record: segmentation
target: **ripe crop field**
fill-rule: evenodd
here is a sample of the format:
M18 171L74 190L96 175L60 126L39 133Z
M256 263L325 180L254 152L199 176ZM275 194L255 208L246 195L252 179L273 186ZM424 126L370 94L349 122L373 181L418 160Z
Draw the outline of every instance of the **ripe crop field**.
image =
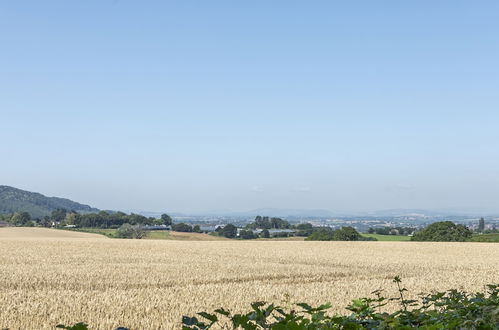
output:
M473 243L363 242L253 241L118 240L92 234L32 228L0 228L0 305L0 328L21 329L53 329L56 324L85 321L96 329L111 329L118 326L127 326L133 329L178 329L182 315L224 307L236 311L247 311L250 302L261 300L284 304L288 301L314 304L331 302L340 312L351 299L369 295L374 289L387 288L386 294L394 294L394 285L390 282L395 275L400 275L413 296L420 292L458 288L470 290L482 290L485 284L499 282L499 244Z

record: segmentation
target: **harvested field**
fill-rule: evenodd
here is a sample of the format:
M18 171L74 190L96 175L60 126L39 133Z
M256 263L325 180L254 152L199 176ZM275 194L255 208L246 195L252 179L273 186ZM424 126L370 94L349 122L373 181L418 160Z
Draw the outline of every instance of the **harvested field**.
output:
M395 292L391 279L399 274L412 294L438 289L458 288L481 290L486 283L499 282L499 244L475 243L363 242L252 241L114 240L91 234L34 228L0 228L0 235L0 301L2 308L0 315L0 328L21 329L52 329L58 323L88 322L95 329L111 329L120 325L136 329L177 329L182 315L223 307L235 310L247 310L250 302L261 300L282 303L288 295L290 301L316 303L332 302L339 312L351 299L367 295L380 287L388 289L387 294Z

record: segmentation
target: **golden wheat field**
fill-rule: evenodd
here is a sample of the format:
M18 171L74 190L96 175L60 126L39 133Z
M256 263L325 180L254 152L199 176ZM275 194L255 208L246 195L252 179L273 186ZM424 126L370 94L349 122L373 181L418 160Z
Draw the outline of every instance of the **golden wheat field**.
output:
M0 328L21 329L53 329L56 324L85 321L95 329L111 329L118 326L126 326L132 329L178 329L182 315L222 307L237 311L247 310L250 302L261 300L282 303L286 300L297 302L319 303L332 302L339 312L351 299L367 295L377 288L387 288L387 294L392 293L394 288L390 280L396 275L401 275L405 285L412 293L461 287L470 290L481 290L485 284L499 281L499 244L469 243L357 242L255 241L192 241L126 240L108 239L98 235L32 228L0 228L0 305Z

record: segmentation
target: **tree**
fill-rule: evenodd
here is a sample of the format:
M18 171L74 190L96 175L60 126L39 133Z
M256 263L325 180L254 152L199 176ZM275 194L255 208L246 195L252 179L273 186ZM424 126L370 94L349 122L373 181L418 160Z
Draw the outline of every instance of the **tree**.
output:
M306 238L306 240L325 241L330 241L334 239L334 232L335 231L330 228L321 228L319 229L314 231L311 235Z
M273 218L270 219L271 228L278 229L289 229L290 227L290 226L289 222L282 219L273 217Z
M348 226L335 230L328 228L321 228L313 232L306 240L331 241L353 241L364 240L365 238L360 235L353 227Z
M313 225L310 223L302 223L295 226L295 228L299 230L309 230L313 229Z
M307 237L312 234L315 229L314 228L312 224L308 223L303 223L295 226L295 229L297 229L297 231L295 234L295 236Z
M142 226L138 225L131 225L127 223L121 226L117 231L117 236L121 238L128 238L141 239L145 237L147 233Z
M481 219L480 217L478 228L478 232L483 233L485 229L485 221L483 217Z
M40 220L40 225L44 226L45 227L50 227L52 223L49 216L45 216L44 218Z
M172 219L169 215L165 214L162 214L160 218L162 220L162 224L169 226L171 226L173 224L173 220Z
M17 212L13 214L10 221L11 223L17 226L24 226L28 224L31 220L31 217L29 213L27 212Z
M77 225L79 222L79 214L71 212L72 213L67 213L67 214L64 221L66 224L67 225Z
M193 230L192 226L184 223L179 223L177 224L173 224L172 227L172 231L183 232L192 232Z
M239 234L239 237L243 239L255 239L256 237L253 231L249 230L241 230Z
M261 232L260 236L263 238L270 238L270 234L268 230L266 229L265 229Z
M414 241L465 241L472 237L472 232L468 228L464 226L459 224L457 225L450 221L445 221L441 222L436 222L430 225L424 229L415 233L411 240Z
M340 229L334 231L334 237L333 235L334 240L343 241L358 241L360 237L360 235L353 227L349 226L345 227L343 227Z
M193 225L193 232L197 233L201 233L201 230L199 225L195 225L194 227Z
M51 216L52 220L56 222L61 222L65 219L67 212L65 209L58 208L58 209L52 211Z
M237 227L232 224L227 224L221 229L220 234L225 237L230 238L235 238L237 234Z

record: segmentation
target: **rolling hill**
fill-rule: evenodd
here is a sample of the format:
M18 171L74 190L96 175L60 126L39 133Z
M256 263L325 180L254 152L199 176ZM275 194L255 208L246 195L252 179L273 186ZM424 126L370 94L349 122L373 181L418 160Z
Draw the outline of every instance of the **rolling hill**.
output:
M68 210L73 210L81 213L92 212L98 212L98 209L72 201L68 199L55 197L48 197L39 193L31 192L8 186L0 185L0 214L6 214L25 211L31 214L31 216L35 218L50 215L53 210L60 208Z

